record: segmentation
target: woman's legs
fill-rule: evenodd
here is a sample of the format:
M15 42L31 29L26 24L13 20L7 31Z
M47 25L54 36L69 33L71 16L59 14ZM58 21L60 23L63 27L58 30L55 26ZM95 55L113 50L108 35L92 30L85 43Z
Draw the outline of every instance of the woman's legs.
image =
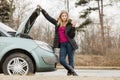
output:
M70 43L68 41L67 46L68 59L69 64L74 70L74 51ZM67 75L72 75L71 71L68 71Z
M60 58L60 64L62 65L66 68L67 63L66 60L67 53L66 52L66 43L61 43L60 50L60 55L59 60Z
M67 48L68 58L69 64L73 69L74 67L74 50L69 42L67 44Z
M59 59L60 59L60 64L63 65L68 70L68 72L70 72L71 73L71 75L77 76L76 72L74 71L73 67L74 67L74 62L73 59L74 59L74 54L73 55L70 55L71 57L69 57L70 59L69 59L69 63L70 65L67 64L67 62L66 62L66 57L68 53L70 53L71 50L70 50L70 46L71 46L68 42L64 43L62 43L60 48L60 56ZM75 53L73 52L73 53ZM71 48L72 49L72 48ZM69 55L68 56L69 56Z

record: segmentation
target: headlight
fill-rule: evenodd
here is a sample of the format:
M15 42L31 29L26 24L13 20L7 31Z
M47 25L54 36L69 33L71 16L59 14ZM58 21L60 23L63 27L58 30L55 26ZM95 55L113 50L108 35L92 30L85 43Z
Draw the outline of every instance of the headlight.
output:
M48 44L44 42L35 40L35 41L39 46L41 48L46 50L50 52L54 52L53 51L52 47Z

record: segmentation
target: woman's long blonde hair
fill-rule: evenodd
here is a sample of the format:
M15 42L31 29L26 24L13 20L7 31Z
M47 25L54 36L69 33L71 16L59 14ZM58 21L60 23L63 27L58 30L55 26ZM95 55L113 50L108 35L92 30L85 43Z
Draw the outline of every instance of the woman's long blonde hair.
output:
M58 24L61 25L63 24L61 17L61 16L63 13L67 14L67 18L66 23L67 24L69 19L69 15L67 11L63 10L62 10L58 18Z

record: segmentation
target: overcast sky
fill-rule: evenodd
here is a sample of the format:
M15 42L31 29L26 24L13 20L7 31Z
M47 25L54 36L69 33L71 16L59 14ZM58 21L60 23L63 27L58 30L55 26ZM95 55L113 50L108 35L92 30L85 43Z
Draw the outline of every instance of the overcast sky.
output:
M65 8L64 1L66 0L34 0L32 1L35 7L37 4L38 4L42 6L42 8L44 8L48 13L54 17L58 17L59 14L61 10L65 10ZM69 11L71 17L75 16L74 17L75 19L78 18L79 13L78 12L77 8L75 8L75 1L77 0L70 0L70 7L69 5L70 9L70 13ZM54 11L54 12L53 13L53 11Z
M63 2L61 2L66 0L32 0L32 4L35 6L38 4L42 6L42 8L44 8L51 16L51 13L53 17L57 17L59 15L60 11L64 9L65 7ZM70 6L70 13L69 11L70 17L77 19L79 18L79 15L80 11L84 10L80 7L75 8L77 7L75 7L75 2L78 0L69 0L70 4L69 8ZM120 13L120 6L119 8L116 6L108 6L104 8L104 13L106 17L110 17L120 14L119 11ZM95 12L93 12L91 16L94 18L98 18L98 14L97 16L98 12L97 11ZM96 5L93 1L90 5L95 6L97 6L97 3ZM108 1L110 0L105 0L104 3L104 4L108 4ZM119 2L118 5L120 4Z
M66 0L31 0L32 2L33 7L36 7L38 4L42 6L42 8L44 8L52 17L57 18L61 10L65 9L65 6L64 1ZM120 12L119 14L120 10L120 6L119 5L120 3L115 3L114 2L114 6L108 6L104 8L104 16L105 14L104 18L109 20L109 25L113 26L113 30L118 30L118 27L120 30L119 26L120 28ZM70 18L71 18L73 19L79 23L81 23L80 18L79 20L79 15L81 12L85 7L84 8L82 7L77 7L76 9L75 4L76 0L69 0L70 4L70 10L69 15L70 13ZM98 11L94 11L96 12L92 12L90 16L94 21L99 21ZM42 22L46 20L45 19L41 14L40 16L40 20L41 18L44 20L41 20L41 23L44 23ZM98 5L94 3L96 2L93 2L89 5L93 6L97 6ZM108 1L110 0L104 0L104 4L108 4ZM115 5L117 4L117 6Z

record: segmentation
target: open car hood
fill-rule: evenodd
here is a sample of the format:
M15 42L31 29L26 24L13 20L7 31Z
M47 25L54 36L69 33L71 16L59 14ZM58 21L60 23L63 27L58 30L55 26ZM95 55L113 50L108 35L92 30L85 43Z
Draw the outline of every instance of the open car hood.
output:
M26 17L25 19L20 25L17 31L15 36L20 36L20 34L27 34L31 31L30 30L35 22L35 21L39 15L40 13L40 8L36 8L36 9L33 10L35 11L31 11L33 12L29 15L28 15L27 19Z

